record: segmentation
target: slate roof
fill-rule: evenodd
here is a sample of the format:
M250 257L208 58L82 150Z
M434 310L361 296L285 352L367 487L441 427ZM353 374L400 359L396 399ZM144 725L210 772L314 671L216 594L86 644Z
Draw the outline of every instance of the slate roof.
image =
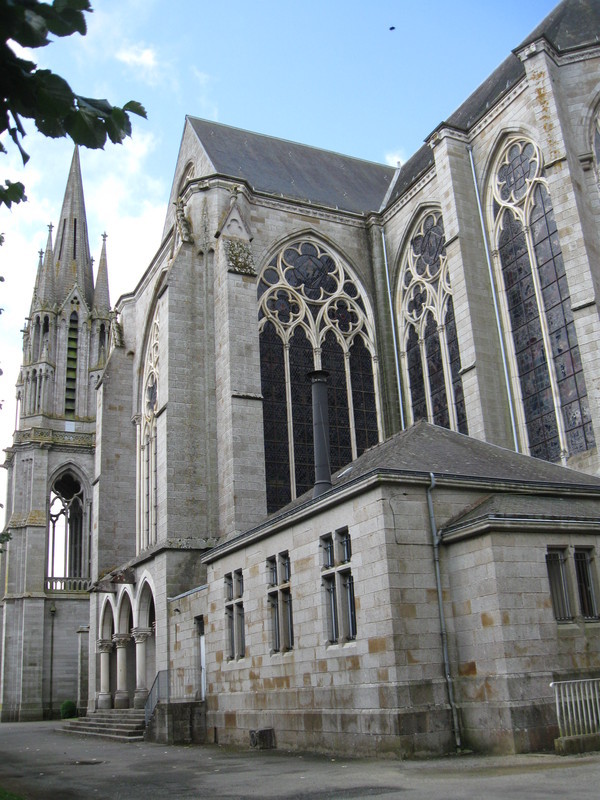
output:
M558 53L562 53L596 44L600 41L600 0L563 0L531 33L516 50L542 37L546 39Z
M437 476L522 483L534 486L544 485L583 486L600 490L600 478L515 452L420 420L414 425L366 451L349 467L339 471L333 478L333 487L337 488L371 472L389 473L394 472L427 475L432 472Z
M395 168L248 131L193 117L187 118L199 138L216 173L242 179L255 190L358 213L378 211L394 176Z

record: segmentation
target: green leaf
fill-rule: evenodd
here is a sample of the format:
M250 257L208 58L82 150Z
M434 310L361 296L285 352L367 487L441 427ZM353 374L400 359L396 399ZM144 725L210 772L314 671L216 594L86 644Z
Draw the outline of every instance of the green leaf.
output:
M136 101L130 101L123 106L124 112L130 112L147 119L147 113L143 105Z
M25 193L25 188L23 184L19 182L14 183L7 179L5 182L5 186L0 186L0 204L4 204L10 208L12 203L17 204L27 199Z

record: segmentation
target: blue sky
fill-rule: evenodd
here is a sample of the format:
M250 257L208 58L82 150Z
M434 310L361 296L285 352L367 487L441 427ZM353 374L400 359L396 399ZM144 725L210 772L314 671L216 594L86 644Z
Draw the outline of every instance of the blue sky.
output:
M105 98L120 106L132 98L145 104L149 120L134 122L134 137L123 146L108 145L105 151L82 151L81 159L92 253L99 259L102 232L106 230L111 300L134 288L160 242L167 201L186 113L374 161L394 163L410 156L437 125L451 114L554 7L554 0L428 0L372 0L239 1L220 3L192 0L93 0L94 13L88 16L88 36L74 36L28 54L30 59L61 74L78 94ZM0 157L0 179L24 180L29 202L10 211L0 208L0 229L7 239L0 251L0 303L6 310L0 318L0 401L0 448L10 445L14 419L14 387L21 358L21 329L29 308L39 249L45 247L48 224L58 219L73 146L66 140L49 141L31 130L24 143L32 159L24 170L13 145L7 144L9 155Z

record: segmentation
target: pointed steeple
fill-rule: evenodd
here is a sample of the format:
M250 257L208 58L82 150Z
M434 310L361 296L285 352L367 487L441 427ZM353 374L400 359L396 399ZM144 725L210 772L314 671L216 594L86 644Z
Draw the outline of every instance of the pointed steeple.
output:
M54 252L54 260L56 275L56 299L59 304L63 302L73 285L77 284L89 309L91 309L93 298L93 278L90 254L83 188L78 150L76 146L73 156L61 213Z
M96 278L96 283L94 293L93 309L97 317L108 318L110 314L110 301L106 249L106 243L107 233L102 234L103 241L102 248L98 270Z
M56 303L55 290L52 233L53 226L50 223L47 243L43 262L39 271L36 286L37 304L39 308L47 309L52 307Z
M39 258L35 282L30 307L30 312L29 316L31 317L36 309L38 305L38 289L41 279L43 268L43 259L44 251L40 249L38 254Z

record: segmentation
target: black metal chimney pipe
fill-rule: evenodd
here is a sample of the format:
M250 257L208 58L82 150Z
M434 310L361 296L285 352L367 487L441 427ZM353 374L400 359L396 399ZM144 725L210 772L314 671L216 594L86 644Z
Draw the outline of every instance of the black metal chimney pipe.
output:
M312 384L313 441L314 447L315 484L313 490L313 499L332 488L329 449L329 434L327 384L328 373L322 369L307 373Z

